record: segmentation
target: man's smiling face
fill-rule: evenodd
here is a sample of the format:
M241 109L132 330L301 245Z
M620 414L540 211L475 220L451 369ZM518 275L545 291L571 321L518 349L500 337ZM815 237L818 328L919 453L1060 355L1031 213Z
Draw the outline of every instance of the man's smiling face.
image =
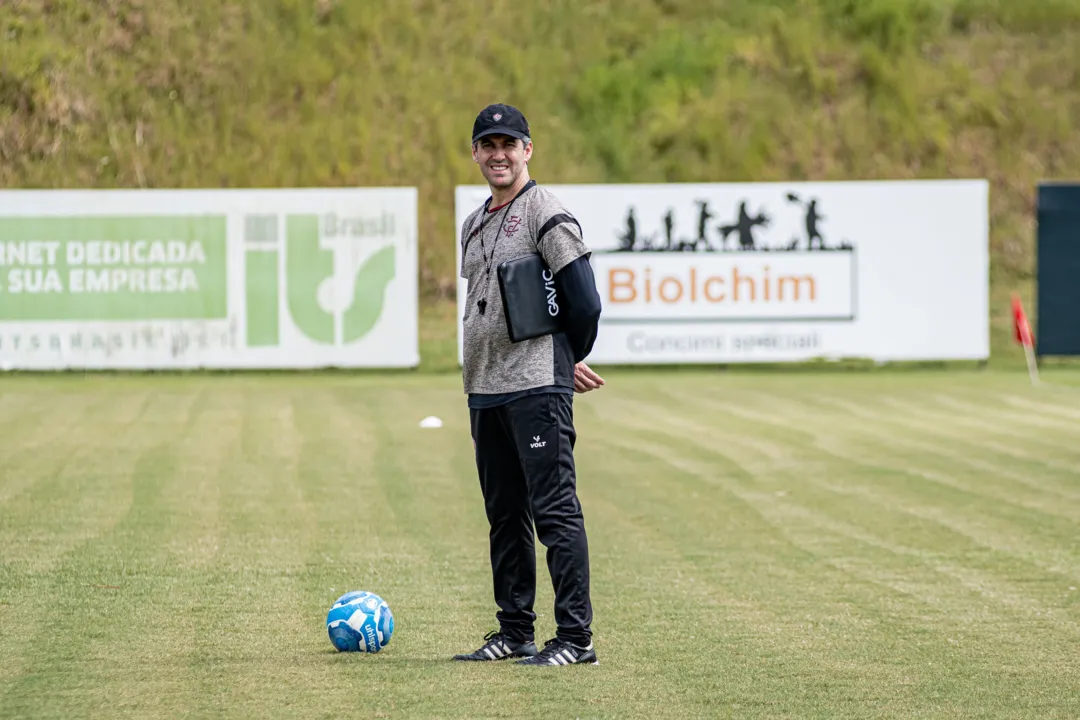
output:
M524 171L532 152L532 143L525 144L519 139L505 135L491 135L480 138L473 146L473 158L479 165L482 173L490 186L503 189L512 187Z

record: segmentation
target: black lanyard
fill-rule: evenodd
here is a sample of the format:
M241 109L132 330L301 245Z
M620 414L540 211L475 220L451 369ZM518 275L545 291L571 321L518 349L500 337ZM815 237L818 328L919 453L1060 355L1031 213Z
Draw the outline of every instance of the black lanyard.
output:
M489 200L485 203L479 228L470 235L466 242L463 258L467 252L468 244L474 236L479 235L482 257L485 264L485 276L484 295L478 300L477 305L480 314L484 315L486 308L486 296L488 287L490 283L490 273L498 240L502 232L508 213L520 194L508 204L503 212L493 244L493 248L490 257L486 254L486 248L483 236L483 228L487 219Z
M477 303L478 309L481 315L485 314L487 289L490 283L490 271L494 258L496 246L509 212L516 200L523 195L536 184L535 179L530 179L514 198L509 203L504 211L494 242L490 259L486 254L482 232L487 219L488 207L492 199L490 196L484 205L479 224L479 228L473 231L467 238L462 253L462 262L464 263L467 253L469 244L474 236L480 235L482 258L486 261L484 295Z

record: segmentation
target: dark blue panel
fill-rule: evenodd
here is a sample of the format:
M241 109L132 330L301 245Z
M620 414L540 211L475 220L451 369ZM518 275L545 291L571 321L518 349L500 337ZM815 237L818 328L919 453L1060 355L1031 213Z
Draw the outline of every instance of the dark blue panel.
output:
M1038 287L1037 298L1036 347L1038 355L1080 355L1080 183L1040 184L1038 193L1037 274Z

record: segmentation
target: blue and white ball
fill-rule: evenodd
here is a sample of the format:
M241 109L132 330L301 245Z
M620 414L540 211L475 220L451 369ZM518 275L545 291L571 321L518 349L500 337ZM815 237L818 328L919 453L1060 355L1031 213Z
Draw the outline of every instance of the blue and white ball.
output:
M343 652L358 652L377 653L389 643L394 629L394 619L389 607L381 597L372 593L363 591L353 591L343 595L335 601L327 616L327 630L331 641L337 650Z

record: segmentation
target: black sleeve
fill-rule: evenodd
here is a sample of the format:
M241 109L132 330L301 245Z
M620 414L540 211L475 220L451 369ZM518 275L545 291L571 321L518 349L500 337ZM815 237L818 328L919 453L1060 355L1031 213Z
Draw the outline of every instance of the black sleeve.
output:
M594 274L586 254L569 263L555 275L556 292L561 306L563 330L569 341L573 350L575 364L583 360L591 351L596 338L601 310L601 301L595 282Z

